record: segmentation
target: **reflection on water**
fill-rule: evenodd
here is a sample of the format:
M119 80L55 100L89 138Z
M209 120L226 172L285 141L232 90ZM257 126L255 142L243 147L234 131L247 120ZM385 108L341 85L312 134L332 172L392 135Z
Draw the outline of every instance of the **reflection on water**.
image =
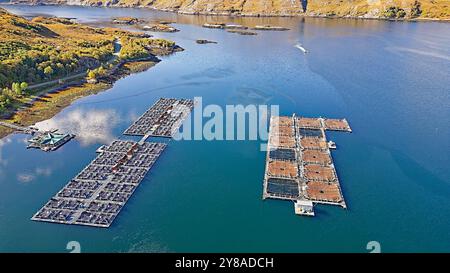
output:
M32 182L30 181L34 180L35 176L33 174L23 173L21 174L17 174L17 180L20 182L25 183Z
M175 88L190 87L197 87L206 86L210 84L210 82L199 82L193 81L195 82L188 82L168 85L156 88L149 88L148 86L142 89L134 90L133 94L122 94L119 96L113 97L109 97L106 99L92 99L86 102L81 102L77 104L84 105L103 104L112 103L118 101L125 101L128 99L135 99L138 97L147 95L150 93L155 93L159 91L170 90ZM135 119L131 118L130 121L135 121Z
M411 48L401 47L387 47L386 50L394 52L402 52L415 54L437 58L441 59L445 61L450 61L450 55L448 55L437 53L435 50L434 52L429 50L420 50Z
M448 91L449 83L450 30L446 24L425 22L411 23L345 19L337 20L318 18L249 18L181 15L140 9L118 9L75 7L37 7L7 6L14 12L31 15L36 13L77 18L82 22L105 24L118 16L131 16L149 20L175 20L179 33L148 33L160 38L171 39L187 50L167 57L150 70L121 79L110 90L78 100L50 120L39 124L40 128L55 128L76 134L77 138L53 153L25 149L25 136L13 136L0 141L0 251L64 251L67 241L79 238L85 251L125 251L230 252L238 251L259 252L337 251L362 252L368 241L376 239L383 243L383 251L449 251L450 202L449 157L443 150L449 139ZM264 171L265 153L260 152L260 143L253 141L172 141L169 146L111 228L105 231L38 223L28 221L32 214L93 159L99 143L108 143L115 137L134 139L122 135L123 130L160 97L192 98L201 95L204 104L257 104L280 105L280 114L347 118L355 131L350 135L328 133L339 145L333 156L348 204L349 210L318 206L320 216L313 219L294 217L291 203L261 201L261 183ZM289 27L290 31L272 32L259 31L255 36L234 35L223 30L201 28L203 22L228 22L250 26L268 24ZM194 40L201 38L217 41L215 45L197 45ZM305 55L293 46L302 43L311 52ZM284 230L276 236L266 236L281 226ZM41 237L33 238L38 229Z
M239 87L227 97L227 104L232 105L236 105L240 104L245 105L267 105L270 100L272 99L272 95L270 95L270 92L255 88Z
M181 78L185 80L191 80L195 79L202 78L218 79L226 77L231 76L234 72L232 68L222 68L210 67L200 72L192 73L191 74L183 75Z
M114 109L106 110L84 110L80 108L73 110L63 116L59 115L49 120L37 123L35 126L41 130L48 130L57 129L62 132L75 134L78 141L84 146L85 146L97 143L102 144L108 144L115 138L113 134L112 130L121 120L119 116Z
M7 160L3 158L2 154L3 146L4 146L9 143L11 143L11 139L8 137L4 137L6 138L0 139L0 165L6 165L7 161Z
M41 176L47 177L51 176L53 171L52 168L48 167L37 167L32 171L30 173L30 171L22 173L19 173L18 172L17 177L18 182L24 183L28 183L33 181L37 178Z
M132 253L165 253L170 252L168 248L167 247L160 244L157 239L153 233L153 232L147 230L142 234L138 234L141 236L135 236L137 237L131 239L127 238L130 242L131 240L131 245L127 252ZM146 239L141 239L144 238Z

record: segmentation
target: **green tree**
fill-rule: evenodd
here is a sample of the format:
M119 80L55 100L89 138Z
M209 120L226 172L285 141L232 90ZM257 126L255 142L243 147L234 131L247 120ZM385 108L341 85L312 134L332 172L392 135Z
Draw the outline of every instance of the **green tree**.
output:
M410 13L412 18L419 17L422 13L421 7L421 3L417 0L413 3L412 9L411 7L411 11Z
M20 85L21 90L23 91L27 89L28 88L28 84L26 82L22 82Z
M97 75L95 71L93 70L88 70L87 77L89 79L96 79Z
M404 18L407 14L403 9L399 9L397 13L397 18Z
M50 66L48 66L44 68L44 74L48 75L46 76L51 76L53 73L54 72L52 67Z
M22 89L20 84L15 82L13 83L12 84L12 91L13 91L15 95L20 96L22 95Z
M9 97L3 94L0 94L0 111L7 107L9 105L10 101Z

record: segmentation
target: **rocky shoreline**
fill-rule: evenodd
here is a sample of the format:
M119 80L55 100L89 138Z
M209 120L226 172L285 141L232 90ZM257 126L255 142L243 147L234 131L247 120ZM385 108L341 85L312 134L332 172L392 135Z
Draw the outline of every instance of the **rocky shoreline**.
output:
M145 71L157 64L160 60L156 58L137 60L122 63L111 73L106 76L101 78L95 83L90 83L85 80L75 81L66 85L52 88L32 101L23 105L19 110L14 110L9 113L7 118L5 116L1 119L25 126L31 126L37 123L51 118L75 101L83 97L99 93L107 90L111 88L117 80L132 74ZM11 128L0 127L0 139L5 137L14 132Z
M370 19L396 21L435 21L450 22L450 12L446 10L442 12L440 17L432 17L422 16L412 17L410 16L389 18L384 16L382 12L377 8L363 12L356 9L360 7L357 5L350 9L347 7L348 11L342 12L337 12L323 8L308 8L305 12L300 4L294 7L289 7L285 9L272 11L258 11L252 12L236 10L232 8L218 11L213 9L197 10L194 8L184 8L180 6L176 7L166 7L163 5L153 4L155 1L148 5L143 5L139 2L133 1L129 2L120 0L98 0L100 1L88 0L71 1L65 0L11 0L10 4L41 5L73 5L99 7L145 8L159 11L190 15L222 16L243 17L301 17L324 18L364 19ZM299 0L297 2L301 3L303 1ZM341 3L344 1L337 1ZM320 4L314 4L317 6Z

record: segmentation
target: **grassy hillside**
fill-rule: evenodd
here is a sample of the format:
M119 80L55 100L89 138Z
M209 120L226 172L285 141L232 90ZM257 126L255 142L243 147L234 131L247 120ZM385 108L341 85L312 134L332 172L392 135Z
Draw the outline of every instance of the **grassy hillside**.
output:
M0 9L0 37L2 41L0 45L0 87L4 88L8 87L14 82L26 82L30 84L36 83L73 72L77 72L99 64L112 56L114 37L111 33L75 24L66 19L49 19L38 17L31 21L5 12Z
M148 7L185 13L233 14L246 15L272 15L277 16L305 14L315 16L361 17L380 18L387 18L408 19L412 18L435 19L450 19L450 0L302 0L188 0L12 0L15 2L39 4L41 3L62 4L72 4L98 6ZM411 13L411 10L417 10L418 6L418 13Z
M129 60L151 56L153 48L168 47L174 46L173 42L160 39L154 39L146 38L141 34L129 32L113 28L95 28L79 24L65 18L51 18L37 17L30 21L18 16L11 14L0 8L0 113L31 94L28 87L35 84L61 79L73 75L84 74L89 69L108 68L121 59ZM114 43L116 39L120 40L121 46L119 57L114 56Z
M312 15L317 15L363 17L401 19L422 18L439 19L450 19L450 0L352 0L343 1L339 0L311 0L308 5L308 13Z

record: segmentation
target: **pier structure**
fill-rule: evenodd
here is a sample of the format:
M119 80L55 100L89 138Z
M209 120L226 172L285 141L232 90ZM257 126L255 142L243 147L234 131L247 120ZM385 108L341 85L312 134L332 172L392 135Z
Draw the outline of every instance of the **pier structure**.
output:
M346 208L345 202L340 184L330 151L330 147L335 148L335 144L327 142L325 130L352 132L346 119L337 119L315 118L297 117L293 115L292 117L284 116L271 117L269 132L269 138L266 159L266 168L263 186L263 199L270 198L274 199L291 200L295 202L295 214L314 216L313 205L317 203L323 204L336 205Z
M161 98L148 110L126 131L130 135L142 135L140 142L121 140L116 140L109 145L103 145L96 150L98 156L76 176L72 179L33 216L30 220L66 224L72 224L106 228L110 226L161 154L168 144L157 142L145 142L151 136L157 136L170 137L181 125L184 119L193 108L194 104L193 100L177 99L167 99Z
M6 127L14 130L17 132L33 135L38 132L38 129L35 128L22 126L7 122L0 121L0 126Z

